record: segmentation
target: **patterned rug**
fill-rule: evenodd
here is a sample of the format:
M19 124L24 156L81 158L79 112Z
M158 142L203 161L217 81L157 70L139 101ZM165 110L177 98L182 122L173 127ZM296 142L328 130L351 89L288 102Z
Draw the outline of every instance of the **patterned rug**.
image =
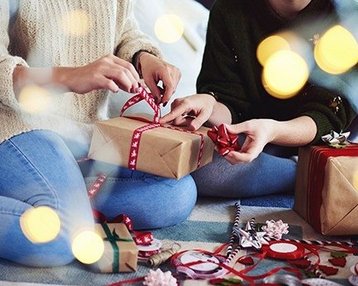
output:
M189 219L181 224L173 227L154 231L154 237L166 243L171 243L174 241L181 245L181 250L192 249L203 249L208 251L212 251L229 240L231 229L235 214L235 201L231 200L207 199L200 199ZM77 262L71 264L63 267L49 268L29 268L20 266L0 259L0 279L7 282L0 282L0 285L13 286L13 285L30 286L37 284L37 283L55 285L107 285L115 282L142 276L148 273L150 268L144 264L140 264L136 272L127 274L105 274L93 273L85 266ZM258 223L263 223L271 219L276 220L280 219L289 224L289 237L297 239L310 239L323 240L324 238L316 234L311 227L304 222L292 209L286 208L274 208L250 206L241 206L241 221L245 222L254 217ZM349 255L347 259L347 264L345 268L340 268L337 274L330 279L338 282L343 285L349 285L347 277L351 275L349 270L350 266L358 262L358 256ZM268 260L259 263L255 270L255 274L265 273L278 265L284 266L278 261ZM187 280L183 285L208 285L207 281ZM329 265L327 261L328 257L321 256L321 264L325 264ZM167 270L169 266L164 264L163 269Z

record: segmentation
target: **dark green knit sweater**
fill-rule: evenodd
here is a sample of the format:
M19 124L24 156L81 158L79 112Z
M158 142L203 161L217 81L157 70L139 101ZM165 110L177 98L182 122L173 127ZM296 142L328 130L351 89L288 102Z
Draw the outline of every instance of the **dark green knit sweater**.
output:
M310 82L295 96L289 99L276 99L266 92L261 82L262 68L256 57L257 46L265 38L281 30L292 29L313 46L312 39L315 34L321 34L339 19L335 16L333 4L328 0L314 0L292 21L285 20L275 13L266 0L217 0L211 11L207 33L206 46L203 59L202 68L197 81L197 93L204 93L213 92L218 96L218 101L223 103L230 109L234 123L256 118L271 118L277 120L289 120L302 115L310 116L317 123L318 131L316 137L312 143L319 143L321 136L328 133L332 130L339 131L344 130L352 120L355 114L349 103L340 92L340 88L336 90L324 88ZM338 112L329 105L339 94L343 100L339 107ZM322 76L331 77L328 73ZM321 72L316 68L316 72Z

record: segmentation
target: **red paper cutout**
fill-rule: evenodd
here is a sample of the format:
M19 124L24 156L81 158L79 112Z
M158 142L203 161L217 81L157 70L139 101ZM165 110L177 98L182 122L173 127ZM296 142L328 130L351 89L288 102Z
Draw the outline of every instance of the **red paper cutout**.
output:
M253 265L254 263L254 261L252 257L247 256L245 257L240 258L239 257L238 262L244 265Z
M319 270L321 270L325 275L330 276L337 274L338 270L338 268L328 266L324 265L319 265Z
M334 266L343 267L345 267L346 263L346 258L344 257L341 257L337 258L333 258L327 260Z
M290 265L291 264L295 266L300 269L307 269L311 264L311 263L308 259L302 258L304 259L301 259L290 261Z

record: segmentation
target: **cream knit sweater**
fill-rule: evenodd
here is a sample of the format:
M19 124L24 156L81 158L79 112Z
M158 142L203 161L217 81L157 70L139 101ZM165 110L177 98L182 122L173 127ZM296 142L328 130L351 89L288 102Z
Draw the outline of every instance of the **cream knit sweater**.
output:
M33 113L24 110L14 94L12 76L15 66L20 65L33 67L80 66L90 63L103 56L112 53L123 59L130 61L134 53L143 49L159 55L159 52L137 28L136 22L131 13L131 0L0 0L0 143L13 136L33 129L48 129L59 133L63 136L74 139L82 137L89 139L91 135L91 126L94 121L107 118L107 92L100 90L81 95L70 92L55 92L51 90L50 102L46 106L46 112ZM68 33L71 23L71 17L75 12L84 15L84 29L88 26L88 32L81 35ZM13 13L13 6L18 3L17 15ZM75 20L79 17L75 17L74 25L83 25Z

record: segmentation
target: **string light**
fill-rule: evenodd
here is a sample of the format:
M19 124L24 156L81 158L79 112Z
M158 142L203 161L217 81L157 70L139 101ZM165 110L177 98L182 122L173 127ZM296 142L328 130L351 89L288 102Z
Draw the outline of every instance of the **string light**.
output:
M283 37L278 35L273 35L263 40L259 45L257 49L257 57L261 65L264 66L269 58L275 53L281 50L290 50L290 45L288 41Z
M43 112L47 110L50 102L50 95L48 90L39 86L35 85L26 85L21 91L18 98L19 104L23 110L29 113L39 113Z
M81 262L85 264L92 264L98 261L102 256L104 252L104 243L102 238L96 233L92 231L83 231L77 235L74 239L72 243L72 251L75 257Z
M317 63L320 68L324 71L331 74L340 74L345 72L357 64L358 60L358 45L356 40L352 34L346 29L340 25L336 25L327 31L321 38L316 45L314 51L314 56Z
M156 20L154 28L155 34L159 40L165 43L174 43L180 40L184 33L184 25L182 20L179 16L172 14L165 14L167 15L163 15Z
M81 10L73 10L63 17L62 21L62 25L65 32L69 35L77 37L82 36L88 33L90 26L90 20L88 15L85 11Z
M24 212L20 218L20 226L24 234L31 242L36 243L44 243L49 242L55 239L60 232L61 224L60 220L56 212L52 209L46 206L40 206L42 207L32 208Z
M309 68L305 60L298 54L292 51L286 50L281 50L272 55L267 61L265 65L263 70L263 74L262 78L263 84L268 93L277 98L284 99L290 98L296 94L304 85L308 79L309 73Z

